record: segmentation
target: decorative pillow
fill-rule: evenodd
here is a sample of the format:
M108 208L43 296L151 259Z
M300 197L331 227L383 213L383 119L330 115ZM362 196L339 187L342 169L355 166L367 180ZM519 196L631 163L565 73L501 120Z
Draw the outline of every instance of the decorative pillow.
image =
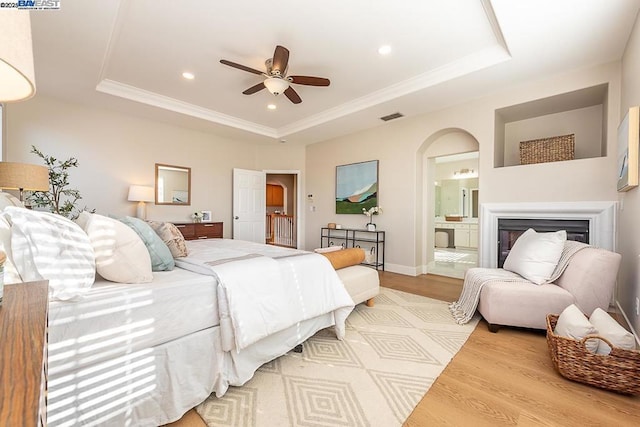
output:
M521 235L516 241L510 251L504 263L504 269L518 274L528 280L539 285L545 283L550 278L554 271L562 254L566 238L566 231L562 230L548 233L538 233L533 229L530 228Z
M96 260L96 266L98 274L107 280L120 283L147 283L153 280L150 255L138 234L125 224L117 220L100 215L86 212L81 213L77 221L80 224L84 224L84 228L94 249Z
M589 320L598 331L600 335L610 341L613 346L628 350L635 350L635 342L633 334L628 331L623 327L605 311L600 308L596 308L589 319ZM599 340L599 344L597 350L597 354L609 354L612 348L603 341Z
M20 207L24 208L24 204L17 198L11 194L6 192L0 191L0 210L1 210L8 206Z
M174 258L184 257L188 256L188 251L185 240L181 232L173 223L153 221L148 220L147 222L164 243L166 244Z
M555 328L554 333L559 336L580 340L588 335L597 335L598 331L575 304L571 304L560 314ZM600 340L594 338L586 340L585 345L586 348L593 353L596 353Z
M365 251L360 248L351 248L347 249L330 252L327 252L320 254L329 259L332 265L336 270L359 264L363 262L365 258Z
M144 220L137 218L127 216L119 220L125 224L132 228L142 240L148 250L151 260L152 271L164 271L173 270L175 266L174 260L170 250L160 237L155 232Z
M94 252L87 236L78 225L62 216L46 212L29 210L17 207L7 207L4 214L11 220L11 245L13 260L17 270L24 281L40 280L44 279L49 280L49 285L51 297L62 300L66 300L78 297L86 293L93 284L95 279L95 263Z
M11 247L11 226L3 214L0 218L0 250L4 251L6 255L6 259L4 265L4 284L21 283L22 281L13 261L13 257Z

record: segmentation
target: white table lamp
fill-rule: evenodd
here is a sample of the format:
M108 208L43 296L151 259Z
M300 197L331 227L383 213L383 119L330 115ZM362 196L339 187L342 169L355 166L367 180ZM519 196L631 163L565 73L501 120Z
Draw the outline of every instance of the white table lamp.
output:
M128 201L133 201L138 202L136 216L141 219L146 219L146 206L145 202L151 202L155 200L154 191L153 187L134 185L130 185L128 196Z

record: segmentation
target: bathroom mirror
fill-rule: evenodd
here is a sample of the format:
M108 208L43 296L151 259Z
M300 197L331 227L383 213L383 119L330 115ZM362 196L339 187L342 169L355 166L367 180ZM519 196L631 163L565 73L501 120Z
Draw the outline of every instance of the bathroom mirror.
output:
M171 165L159 164L155 164L155 205L190 205L191 185L191 168Z

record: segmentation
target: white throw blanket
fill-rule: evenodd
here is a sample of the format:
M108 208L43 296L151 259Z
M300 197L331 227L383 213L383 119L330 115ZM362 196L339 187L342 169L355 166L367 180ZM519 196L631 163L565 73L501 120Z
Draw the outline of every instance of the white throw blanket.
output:
M176 259L176 266L203 274L215 276L218 280L218 304L222 339L224 351L241 350L265 337L306 320L328 313L334 313L336 336L340 339L344 338L346 318L353 308L353 302L327 258L321 255L308 252L280 248L240 241L214 239L190 244L190 257Z
M528 283L530 282L517 274L503 269L487 268L471 268L466 272L461 295L459 299L448 306L455 320L459 324L466 324L473 316L478 305L482 289L486 284L494 281L513 282L524 282ZM559 278L567 267L572 256L580 250L590 246L580 242L566 240L562 253L558 263L551 276L545 283L549 283L553 282Z

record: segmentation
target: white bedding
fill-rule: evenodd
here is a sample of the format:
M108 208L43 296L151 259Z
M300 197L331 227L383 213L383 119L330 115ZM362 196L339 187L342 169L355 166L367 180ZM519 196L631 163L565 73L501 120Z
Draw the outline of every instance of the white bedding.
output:
M218 304L223 347L225 351L239 351L264 338L306 320L328 313L333 313L337 338L342 339L344 335L344 321L353 308L353 302L329 261L324 257L314 253L235 240L214 239L210 240L189 242L189 257L176 259L176 266L204 274L212 275L218 279Z
M163 343L218 324L215 278L175 268L173 271L154 273L154 282L142 284L119 284L100 279L92 286L88 294L78 302L51 301L49 305L49 372L66 371Z
M244 242L209 239L205 241L188 242L191 261L182 259L176 264L199 266L207 275L178 268L172 271L155 273L153 282L144 284L120 284L98 280L83 299L74 302L51 301L49 308L49 398L48 402L49 426L86 425L157 425L173 421L213 392L222 397L230 385L239 386L249 380L261 365L285 353L323 328L338 324L344 327L344 321L354 304L331 266L321 274L306 252ZM244 296L255 303L269 301L255 320L280 316L291 305L293 314L286 317L286 323L295 322L276 331L269 330L267 336L242 340L242 350L224 351L221 321L228 314L219 311L219 289L234 302L240 295L233 289L228 295L206 264L192 260L208 259L212 253L237 255L241 247L255 254L275 256L296 256L260 262L285 268L277 275L296 287L295 292L275 283L265 283L264 269L256 268L256 264L243 263L244 277L252 283L263 283L255 292L243 288ZM286 294L283 301L273 300L275 288ZM253 311L233 305L233 309L242 312L241 317ZM309 320L294 321L301 315ZM239 333L249 329L240 327Z

